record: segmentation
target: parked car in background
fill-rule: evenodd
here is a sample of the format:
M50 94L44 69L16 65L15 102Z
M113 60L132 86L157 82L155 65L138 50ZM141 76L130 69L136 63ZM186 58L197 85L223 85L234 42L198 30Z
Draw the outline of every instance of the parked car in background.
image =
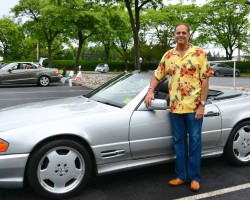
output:
M0 69L0 85L15 84L37 84L41 86L48 86L50 83L57 82L61 81L61 75L60 75L58 70L57 69L49 68L45 68L38 64L31 62L14 62L6 65Z
M109 67L108 64L101 63L97 65L95 69L96 72L100 72L105 73L109 71Z
M214 76L218 76L222 75L227 76L225 75L232 76L234 75L234 68L228 65L229 64L221 63L212 63L210 64L214 72ZM235 69L235 76L238 77L240 76L240 71L239 69Z
M0 62L0 68L1 68L7 64L8 63Z
M152 102L150 108L146 107L143 101L147 92L152 74L139 74L123 73L84 96L73 97L33 103L6 108L0 110L0 187L9 188L22 187L26 181L35 191L46 198L57 199L67 198L81 191L88 182L91 175L96 174L100 175L173 161L176 157L173 148L173 139L168 98L168 86L167 79L163 80L155 90L155 98ZM219 89L213 90L209 89L202 130L202 158L225 155L231 162L237 165L250 165L250 92L239 90Z

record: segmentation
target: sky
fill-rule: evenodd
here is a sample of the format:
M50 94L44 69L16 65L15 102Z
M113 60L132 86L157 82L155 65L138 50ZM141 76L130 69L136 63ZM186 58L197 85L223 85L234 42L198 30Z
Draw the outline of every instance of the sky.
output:
M0 17L2 17L4 15L10 15L9 11L10 11L11 8L18 4L19 0L0 0L1 4L0 9Z

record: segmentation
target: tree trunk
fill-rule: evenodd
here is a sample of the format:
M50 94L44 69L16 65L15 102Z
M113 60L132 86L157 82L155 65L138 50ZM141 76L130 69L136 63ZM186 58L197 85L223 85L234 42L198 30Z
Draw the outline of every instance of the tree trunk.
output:
M130 2L129 0L124 0L129 14L130 22L132 28L134 44L134 59L135 69L139 70L141 69L140 62L139 57L140 59L140 54L139 35L138 35L140 28L140 18L139 20L140 12L139 4L138 0L135 0L135 18L133 15L131 7Z
M140 56L140 42L139 38L140 22L140 11L138 5L138 1L135 1L136 4L137 2L137 5L135 5L135 27L134 32L135 30L134 38L135 54L135 68L136 70L140 70L141 69Z
M78 47L76 58L74 71L75 75L79 69L79 63L82 50L83 43L84 41L83 39L83 35L81 31L78 31L79 46Z
M52 66L52 42L50 41L48 41L48 67L51 68Z

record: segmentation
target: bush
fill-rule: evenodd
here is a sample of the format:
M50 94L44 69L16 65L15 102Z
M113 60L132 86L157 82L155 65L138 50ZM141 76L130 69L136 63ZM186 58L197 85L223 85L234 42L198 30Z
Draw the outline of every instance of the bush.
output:
M125 70L129 71L133 71L135 70L134 63L128 63L126 69L126 66L124 62L109 62L101 61L103 62L97 61L80 61L81 69L83 71L94 71L96 66L100 63L106 63L109 65L110 71L119 72L125 71ZM74 70L75 61L73 60L55 60L52 62L52 66L58 68L58 69L62 69L66 66L67 70ZM250 61L237 61L236 64L236 68L238 68L239 69L241 73L250 73ZM159 63L142 62L141 65L141 71L145 71L154 70L156 69ZM235 63L231 62L227 63L227 64L233 67ZM46 66L46 61L45 64Z
M236 68L240 70L240 73L250 73L250 61L236 61ZM234 62L230 62L226 64L230 65L232 67L234 67Z

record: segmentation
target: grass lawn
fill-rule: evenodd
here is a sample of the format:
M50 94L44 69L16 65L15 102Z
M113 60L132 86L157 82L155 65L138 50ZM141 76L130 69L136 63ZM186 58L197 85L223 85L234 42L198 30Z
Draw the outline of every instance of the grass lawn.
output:
M240 73L240 76L243 77L250 77L250 73Z

